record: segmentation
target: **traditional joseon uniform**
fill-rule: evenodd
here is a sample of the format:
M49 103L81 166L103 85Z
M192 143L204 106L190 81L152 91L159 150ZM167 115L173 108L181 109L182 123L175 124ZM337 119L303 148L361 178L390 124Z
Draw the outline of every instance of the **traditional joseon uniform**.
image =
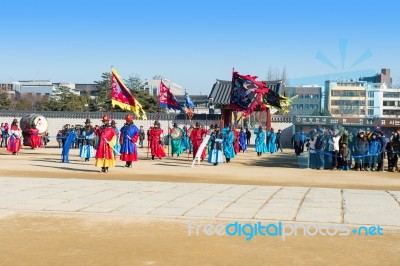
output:
M39 136L39 130L33 124L32 128L29 129L30 139L30 145L32 149L35 149L40 147L41 145L41 140Z
M62 163L69 163L69 152L72 146L72 145L76 138L76 133L74 128L71 128L70 131L67 136L63 147L61 157L62 155Z
M14 120L10 128L10 136L7 147L7 151L12 152L13 155L17 155L20 149L21 145L21 139L22 133L20 129L17 124L17 120Z
M267 135L267 145L266 143L267 148L267 152L273 153L277 152L276 141L276 133L275 133L272 131L268 131L266 137Z
M228 164L230 161L230 159L235 157L234 148L234 133L229 128L225 128L222 132L223 138L223 148L224 154Z
M109 120L110 120L108 116L103 116L103 123L106 123L97 131L98 141L98 146L97 151L95 156L96 160L95 166L102 168L100 172L107 173L109 167L115 167L115 160L113 147L114 147L116 141L116 133L114 129L109 124Z
M148 138L149 144L151 151L152 159L153 161L156 156L160 159L166 156L165 152L164 151L164 147L162 142L163 134L163 130L159 128L160 124L157 120L154 124L154 125L155 126L150 129Z
M182 150L184 151L188 151L186 152L191 153L190 140L188 135L188 131L186 127L184 125L183 130L183 136L181 142Z
M179 155L183 153L184 147L182 143L183 139L183 135L181 139L171 139L171 152L172 158L174 154L177 154L178 158L179 156ZM173 131L175 127L175 130L180 130L180 129L175 122L172 129L170 131L170 135ZM182 133L185 134L185 132Z
M223 138L222 134L220 132L218 128L217 130L211 133L210 138L210 143L211 149L209 153L208 159L208 163L210 163L216 165L223 162L222 146Z
M241 132L239 134L239 139L240 151L241 149L244 153L247 149L247 136L246 131L245 133L242 129Z
M193 145L193 159L194 159L199 148L203 140L203 135L207 134L207 131L204 130L199 127L200 126L198 122L196 123L196 127L192 130L190 135L190 139ZM206 156L206 150L205 148L202 152L201 156L201 160L205 160L204 159Z
M255 129L254 134L256 135L255 144L256 147L255 148L258 156L261 156L261 154L267 152L267 149L265 141L265 133L259 128L260 129Z
M117 140L113 148L114 148L113 151L114 149L114 154L115 158L118 158L115 156L119 156L120 154L120 152L119 152L121 148L120 141L119 143L120 132L118 128L116 126L116 122L113 120L112 119L111 126L114 130L116 134L116 140Z
M120 130L120 134L119 141L121 145L120 152L120 160L126 162L125 167L132 168L132 162L138 160L138 154L137 147L136 143L140 135L140 131L133 123L133 115L126 115L126 123Z
M239 141L240 137L240 133L236 130L231 131L234 133L234 150L235 154L236 154L240 152L240 145Z
M95 134L95 128L90 125L90 121L88 118L85 123L85 127L84 127L82 132L81 135L83 139L83 145L81 145L80 150L80 156L81 158L85 158L85 161L89 161L89 158L93 158L95 156L94 147L93 149Z

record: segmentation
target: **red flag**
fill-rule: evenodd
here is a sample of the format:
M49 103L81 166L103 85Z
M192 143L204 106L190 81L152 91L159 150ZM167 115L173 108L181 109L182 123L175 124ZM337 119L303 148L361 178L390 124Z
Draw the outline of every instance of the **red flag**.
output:
M167 88L165 84L161 81L160 86L160 92L159 97L160 107L165 108L176 110L178 110L184 113L184 112L176 98L170 90L171 89Z

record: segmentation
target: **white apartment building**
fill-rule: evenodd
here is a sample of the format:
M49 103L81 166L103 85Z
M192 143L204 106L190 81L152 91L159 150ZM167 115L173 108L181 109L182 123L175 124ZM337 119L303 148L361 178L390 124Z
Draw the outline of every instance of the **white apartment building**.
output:
M159 79L154 79L150 80L146 80L144 81L144 85L140 87L140 90L145 91L154 96L158 96L159 94L160 88L160 84L161 80ZM184 95L184 92L183 87L167 79L163 79L163 83L169 88L172 93L176 96L180 95Z
M368 83L367 88L367 117L400 117L400 89L388 88L386 84L374 83Z

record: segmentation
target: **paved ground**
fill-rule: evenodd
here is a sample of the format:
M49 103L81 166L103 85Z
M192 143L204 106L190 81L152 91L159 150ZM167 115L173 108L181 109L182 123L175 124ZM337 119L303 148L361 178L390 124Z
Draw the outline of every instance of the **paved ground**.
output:
M85 162L77 156L77 150L72 150L69 164L60 164L60 149L31 150L24 148L18 156L14 156L0 149L0 264L9 265L264 265L268 264L339 265L397 265L400 260L400 177L399 173L320 171L302 168L307 160L306 154L297 159L291 150L257 157L254 151L239 155L229 164L223 164L216 167L204 163L192 169L186 155L179 158L166 158L161 161L146 160L146 149L139 150L139 161L130 169L123 168L123 162L117 161L117 167L111 169L109 174L100 174L93 161ZM384 235L379 237L350 235L346 237L338 236L298 236L285 240L272 237L257 237L248 242L242 237L211 237L204 235L188 237L188 222L218 224L233 220L246 221L264 221L292 223L327 223L356 225L379 225L384 227Z
M304 162L307 162L307 152L299 158L294 155L293 150L286 150L282 153L268 154L257 157L253 147L248 152L238 154L231 163L215 166L204 163L191 168L191 161L187 160L187 153L178 158L167 157L162 160L146 160L146 149L139 149L139 161L134 163L131 169L123 168L124 163L118 160L115 168L111 168L109 174L99 174L99 169L95 167L93 158L88 163L78 156L78 149L70 150L70 164L61 163L60 154L62 150L50 148L34 150L24 148L18 156L14 156L0 148L0 176L17 177L40 177L47 178L105 180L144 181L164 181L186 183L206 183L281 186L312 187L378 190L400 191L400 173L374 172L337 171L304 169Z
M246 219L306 222L338 223L379 225L400 227L400 191L362 190L300 187L263 186L192 183L158 182L116 181L94 180L0 177L0 209L3 213L20 211L37 212L60 212L73 214L106 213L110 215L131 215L138 216L213 219Z

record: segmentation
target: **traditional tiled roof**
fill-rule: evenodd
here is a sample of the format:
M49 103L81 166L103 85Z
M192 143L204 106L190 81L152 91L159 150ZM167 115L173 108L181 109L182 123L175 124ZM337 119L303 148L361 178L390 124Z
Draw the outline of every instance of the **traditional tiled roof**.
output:
M218 105L229 105L230 103L230 98L232 86L231 85L231 81L219 80L217 79L215 84L214 84L210 94L208 98L212 98L212 103ZM269 89L279 92L282 82L281 80L278 80L274 81L264 81Z

